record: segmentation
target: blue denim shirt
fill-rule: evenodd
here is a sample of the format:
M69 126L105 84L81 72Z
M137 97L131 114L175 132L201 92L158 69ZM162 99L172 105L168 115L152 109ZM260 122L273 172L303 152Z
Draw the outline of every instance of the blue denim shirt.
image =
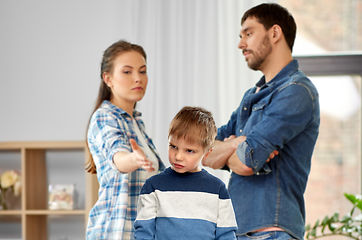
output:
M304 194L310 170L312 155L319 131L320 117L319 103L317 90L310 80L298 69L298 60L294 60L285 67L270 81L266 84L264 75L256 85L261 89L255 94L256 87L249 89L245 94L238 108L232 114L228 123L218 129L217 139L222 140L230 135L247 136L246 141L238 145L237 154L240 160L253 170L255 174L251 176L242 176L232 173L229 183L229 190L236 215L238 226L237 235L242 235L248 232L272 226L280 227L293 236L302 240L304 235L305 217ZM279 155L267 162L268 156L275 150L279 150Z

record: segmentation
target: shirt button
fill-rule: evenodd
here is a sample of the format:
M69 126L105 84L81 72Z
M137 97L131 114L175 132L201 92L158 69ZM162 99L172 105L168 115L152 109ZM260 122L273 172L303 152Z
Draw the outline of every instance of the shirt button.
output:
M245 112L247 109L247 107L244 107Z
M240 133L244 130L240 129Z

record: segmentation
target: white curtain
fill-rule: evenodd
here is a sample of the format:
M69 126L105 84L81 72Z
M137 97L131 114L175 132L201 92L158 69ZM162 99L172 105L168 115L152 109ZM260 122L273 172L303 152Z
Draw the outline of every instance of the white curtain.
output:
M130 11L132 15L131 27L134 32L130 40L143 45L148 55L148 62L149 84L145 98L138 104L138 108L143 114L147 130L152 137L163 160L168 164L167 149L167 133L169 124L174 116L185 105L204 107L213 113L217 126L225 124L232 113L238 105L245 90L253 85L261 75L248 69L241 52L237 47L239 39L240 20L244 11L262 1L208 0L178 0L174 1L162 0L145 1L137 0L130 2ZM228 173L207 169L227 182Z
M32 1L0 1L0 67L2 87L0 89L0 111L2 115L0 127L0 141L25 141L84 140L87 124L95 103L99 85L99 66L103 51L111 44L121 38L142 45L148 54L149 84L145 98L138 104L138 109L143 113L147 131L152 137L164 161L168 164L167 151L167 134L169 123L176 113L185 105L202 106L213 113L217 126L225 124L233 110L238 106L244 91L256 82L261 75L248 69L241 52L237 48L241 16L246 10L263 1L251 0L112 0L103 1L71 0L57 1L36 0Z

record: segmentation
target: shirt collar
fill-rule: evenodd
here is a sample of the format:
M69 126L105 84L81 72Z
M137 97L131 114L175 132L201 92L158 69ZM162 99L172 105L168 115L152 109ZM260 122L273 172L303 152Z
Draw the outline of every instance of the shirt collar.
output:
M104 100L102 104L102 108L105 108L111 110L111 111L119 114L120 115L125 115L130 117L128 113L122 109L116 106L109 101L108 100ZM142 115L140 111L139 113L136 109L133 109L133 116L134 118L139 117Z
M272 80L267 83L265 83L265 76L262 76L261 78L256 84L257 87L261 87L265 85L268 87L274 84L278 81L282 79L284 79L288 77L297 71L299 67L298 61L295 59L293 59L290 63L283 68Z

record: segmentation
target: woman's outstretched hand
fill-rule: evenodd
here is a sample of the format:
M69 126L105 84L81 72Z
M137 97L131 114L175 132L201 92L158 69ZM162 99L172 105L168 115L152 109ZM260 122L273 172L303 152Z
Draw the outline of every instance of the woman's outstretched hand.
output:
M130 139L131 149L132 147L133 153L132 151L133 157L133 158L137 166L141 167L146 170L146 171L151 172L155 170L152 166L152 162L149 161L146 157L142 149L137 143L134 139Z

